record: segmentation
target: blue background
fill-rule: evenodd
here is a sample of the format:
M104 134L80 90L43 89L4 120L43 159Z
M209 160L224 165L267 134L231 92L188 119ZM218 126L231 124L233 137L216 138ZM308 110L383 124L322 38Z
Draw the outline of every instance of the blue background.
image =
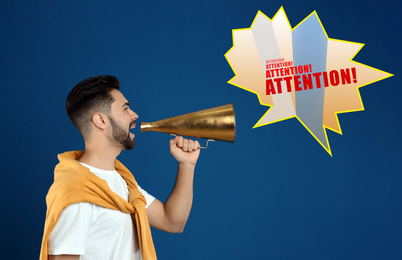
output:
M401 82L398 74L401 68L399 3L395 1L252 1L114 1L8 1L0 2L1 62L1 158L2 178L1 191L2 207L1 250L3 259L38 259L46 210L45 196L52 181L57 154L69 150L83 149L83 141L65 113L65 98L73 86L84 78L104 74L116 75L120 79L122 91L142 120L152 121L233 102L236 111L237 133L235 143L215 142L201 154L196 171L194 205L186 228L183 234L168 234L153 229L153 236L159 259L402 259L402 195L400 117ZM397 75L360 89L365 111L339 115L343 136L328 130L332 158L297 120L293 119L254 129L251 128L269 108L260 105L256 95L226 83L235 75L223 55L232 47L232 29L249 28L259 9L271 19L282 5L293 28L315 9L329 37L366 44L353 60ZM161 200L166 200L175 181L176 163L168 151L169 135L158 133L142 133L136 128L136 150L122 152L119 158L134 174L141 186Z

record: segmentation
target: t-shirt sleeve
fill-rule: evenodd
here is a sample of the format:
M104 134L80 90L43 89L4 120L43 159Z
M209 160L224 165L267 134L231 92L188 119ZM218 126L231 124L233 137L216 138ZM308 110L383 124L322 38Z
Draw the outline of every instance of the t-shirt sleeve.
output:
M87 235L91 220L92 204L85 202L72 204L63 210L58 221L49 238L49 255L56 255L67 254L76 255L83 255L85 252L85 247Z
M143 195L145 198L147 203L145 207L146 208L155 200L155 196L154 198L151 194L148 193L139 186L137 182L137 186L139 190Z

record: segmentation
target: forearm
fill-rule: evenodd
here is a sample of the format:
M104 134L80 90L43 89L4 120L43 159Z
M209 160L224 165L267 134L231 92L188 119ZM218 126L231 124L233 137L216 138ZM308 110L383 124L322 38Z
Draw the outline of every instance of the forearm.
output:
M165 208L166 216L171 224L177 232L181 232L183 230L189 216L191 210L193 199L193 184L194 176L195 164L183 163L179 163L176 181L175 185L170 195L165 203Z
M176 137L170 141L170 149L171 153L179 163L175 185L171 193L165 203L155 199L147 209L147 213L149 222L152 227L165 231L173 233L179 233L183 231L191 210L193 199L193 186L195 166L200 153L199 142L181 138L183 137Z
M80 255L49 255L49 260L78 260L80 259Z

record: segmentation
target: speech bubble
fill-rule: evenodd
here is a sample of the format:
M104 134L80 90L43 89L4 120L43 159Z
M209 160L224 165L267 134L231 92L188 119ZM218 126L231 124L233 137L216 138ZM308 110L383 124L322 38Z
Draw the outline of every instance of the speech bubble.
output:
M224 55L236 76L227 82L257 95L261 105L270 107L253 128L259 127L296 117L300 122L332 157L326 129L342 134L337 114L364 110L359 88L392 76L391 74L357 62L352 60L365 44L329 38L316 12L313 12L295 27L291 27L282 6L272 20L259 10L250 28L232 30L233 38L233 47Z

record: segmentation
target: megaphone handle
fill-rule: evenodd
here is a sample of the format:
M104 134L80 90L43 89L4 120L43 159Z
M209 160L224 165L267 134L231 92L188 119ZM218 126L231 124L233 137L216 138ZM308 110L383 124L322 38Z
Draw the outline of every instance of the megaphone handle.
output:
M206 143L206 146L204 147L200 146L201 149L206 149L208 146L208 142L211 141L216 141L213 139L208 139ZM178 135L172 134L169 135L173 136L177 136Z
M208 142L211 141L216 141L212 139L208 139L206 143L206 146L204 147L199 146L201 147L199 148L206 149L208 146Z

